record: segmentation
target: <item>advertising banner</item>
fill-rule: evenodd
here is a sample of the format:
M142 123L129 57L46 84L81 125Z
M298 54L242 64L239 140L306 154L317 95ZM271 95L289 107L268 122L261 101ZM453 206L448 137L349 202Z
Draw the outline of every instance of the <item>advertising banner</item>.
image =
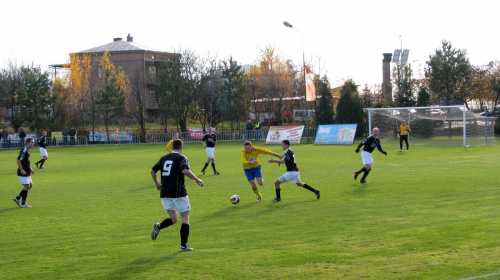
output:
M200 140L203 139L204 135L203 129L201 128L192 128L190 129L189 130L189 135L190 139Z
M354 140L355 134L356 132L357 124L341 124L337 125L319 125L316 136L315 140L315 144L352 144Z
M271 126L267 135L266 144L281 144L281 141L286 139L290 141L291 144L299 144L301 140L303 131L305 126Z
M113 131L113 133L112 134L110 130L109 141L118 142L130 142L132 141L132 137L133 135L131 130L128 130L124 131ZM94 142L107 142L107 135L106 131L89 131L89 141Z

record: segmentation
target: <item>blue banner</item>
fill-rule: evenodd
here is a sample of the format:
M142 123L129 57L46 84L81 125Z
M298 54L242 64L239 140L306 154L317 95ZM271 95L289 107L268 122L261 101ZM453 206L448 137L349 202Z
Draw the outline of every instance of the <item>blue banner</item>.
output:
M319 125L316 136L315 140L315 144L353 144L357 126L357 124L341 124L337 125Z

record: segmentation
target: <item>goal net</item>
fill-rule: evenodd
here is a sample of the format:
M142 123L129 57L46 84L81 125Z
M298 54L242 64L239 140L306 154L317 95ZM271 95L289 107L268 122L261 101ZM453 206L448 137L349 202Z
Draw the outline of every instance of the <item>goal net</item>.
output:
M433 145L456 146L475 146L496 145L496 141L494 133L495 118L481 116L466 110L466 106L460 105L458 106L411 107L389 108L370 108L366 109L368 117L369 131L371 132L372 128L378 127L380 131L379 138L388 141L395 141L399 145L399 139L398 128L404 119L410 127L409 140L412 145Z

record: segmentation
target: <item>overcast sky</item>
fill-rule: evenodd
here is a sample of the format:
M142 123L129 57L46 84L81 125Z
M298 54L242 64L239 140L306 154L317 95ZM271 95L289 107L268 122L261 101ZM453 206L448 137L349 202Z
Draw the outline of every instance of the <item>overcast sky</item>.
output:
M36 64L47 70L48 65L68 62L69 53L85 50L112 42L114 37L126 38L127 34L133 36L136 43L164 51L173 51L180 48L193 50L201 55L209 53L217 54L220 59L232 58L242 64L252 64L257 61L260 51L268 46L274 47L280 56L293 59L297 64L302 65L302 50L316 73L328 76L333 87L339 86L347 78L352 78L358 85L373 85L382 83L382 53L393 53L396 48L410 49L409 60L414 68L422 70L428 57L441 47L442 40L449 40L455 48L466 49L471 63L475 65L484 65L490 61L500 59L499 0L452 1L436 0L323 0L265 0L242 1L234 0L185 0L181 1L161 0L126 1L122 0L81 1L61 0L40 1L30 0L1 1L0 8L0 68L5 68L9 60L22 64ZM296 29L287 28L281 23L285 20L293 24Z

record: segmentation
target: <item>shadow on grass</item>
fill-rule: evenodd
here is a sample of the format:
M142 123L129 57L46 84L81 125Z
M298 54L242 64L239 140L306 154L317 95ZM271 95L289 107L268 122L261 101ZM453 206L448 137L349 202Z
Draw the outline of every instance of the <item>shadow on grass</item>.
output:
M170 261L176 261L176 256L179 254L185 252L177 252L164 256L159 256L159 254L155 254L148 258L141 258L132 260L129 262L125 262L119 267L115 270L106 275L99 278L105 280L114 279L138 279L140 278L136 275L140 275L147 271L149 271L153 268L159 265L163 266L167 266Z

